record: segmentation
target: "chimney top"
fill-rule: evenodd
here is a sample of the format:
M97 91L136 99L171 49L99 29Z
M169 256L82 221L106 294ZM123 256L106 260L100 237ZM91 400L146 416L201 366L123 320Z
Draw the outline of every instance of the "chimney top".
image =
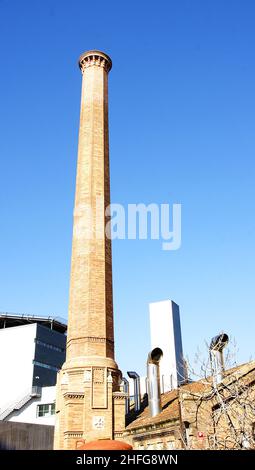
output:
M79 62L78 60L80 70L84 73L84 69L93 65L105 68L108 73L110 71L112 67L112 63L111 59L108 55L101 51L97 50L91 50L86 52L84 52L79 58Z

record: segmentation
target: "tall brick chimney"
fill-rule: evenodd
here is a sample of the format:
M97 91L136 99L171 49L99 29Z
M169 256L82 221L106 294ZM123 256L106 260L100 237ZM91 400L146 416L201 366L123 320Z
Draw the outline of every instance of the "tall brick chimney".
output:
M104 230L107 220L105 209L110 203L108 120L108 74L112 65L111 59L104 53L95 50L83 53L78 62L82 73L82 88L76 190L74 214L68 326L67 349L66 361L58 375L57 386L56 421L54 445L55 449L75 449L77 440L83 439L87 442L99 439L120 439L125 425L125 394L120 391L121 374L114 359L114 339L113 322L111 241L106 235Z

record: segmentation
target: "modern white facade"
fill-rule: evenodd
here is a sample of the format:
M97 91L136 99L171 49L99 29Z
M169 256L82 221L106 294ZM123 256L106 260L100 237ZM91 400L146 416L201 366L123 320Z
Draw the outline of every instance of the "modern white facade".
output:
M50 387L41 387L41 396L33 398L33 397L18 410L13 411L10 415L6 417L5 421L11 421L18 422L39 424L46 425L50 425L54 426L55 422L55 410L56 390L56 386Z
M65 331L66 325L49 317L44 318L11 314L0 314L0 413L0 420L28 422L46 424L54 424L55 404L55 388L57 372L61 367L65 359L66 341ZM44 405L38 408L38 416L36 411L39 404Z
M180 321L179 306L174 302L170 300L150 303L149 307L150 311L150 323L151 349L158 347L162 349L163 353L163 356L160 362L161 392L163 393L176 388L185 381L185 376L183 355L181 329Z
M0 413L13 401L26 395L32 386L33 368L33 360L35 353L35 342L37 323L27 325L23 325L10 328L0 329L0 374L1 378L0 395Z

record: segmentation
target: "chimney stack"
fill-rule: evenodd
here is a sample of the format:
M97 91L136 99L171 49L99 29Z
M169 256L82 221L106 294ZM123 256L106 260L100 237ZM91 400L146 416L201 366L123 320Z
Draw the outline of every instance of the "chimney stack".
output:
M214 384L216 385L218 384L223 380L224 376L224 363L223 350L228 343L229 342L229 338L227 334L223 333L222 333L212 338L210 345L210 358L213 375Z
M161 357L162 359L163 353L160 348L155 348L148 354L147 365L147 375L148 397L149 407L151 416L153 417L160 413L162 409L161 404L160 378L159 364Z

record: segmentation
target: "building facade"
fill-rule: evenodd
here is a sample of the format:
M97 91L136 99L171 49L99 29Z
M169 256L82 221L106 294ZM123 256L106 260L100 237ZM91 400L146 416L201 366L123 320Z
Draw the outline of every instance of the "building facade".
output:
M33 399L40 399L42 387L55 387L57 372L61 367L65 359L66 338L65 333L66 329L66 325L54 319L20 315L0 314L0 372L1 376L0 399L0 420L6 420L11 413L15 410L20 410Z

